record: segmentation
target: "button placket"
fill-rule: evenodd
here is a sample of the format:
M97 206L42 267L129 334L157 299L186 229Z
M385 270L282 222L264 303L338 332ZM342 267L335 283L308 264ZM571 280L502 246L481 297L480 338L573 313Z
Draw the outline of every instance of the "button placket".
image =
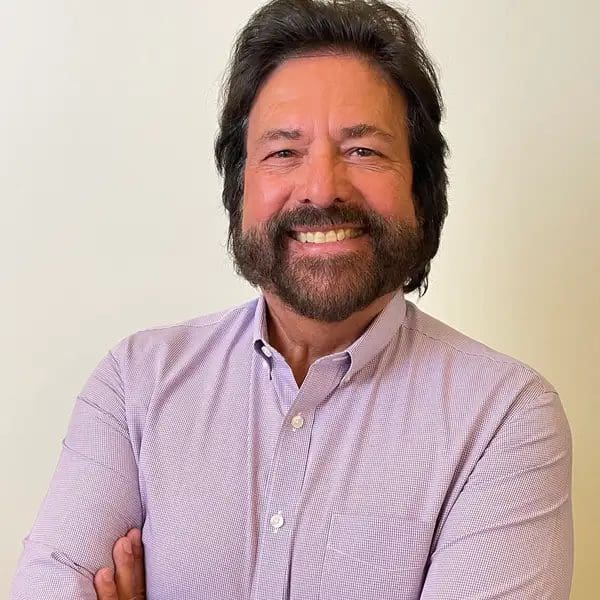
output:
M259 546L254 579L252 585L251 600L262 600L266 598L284 599L289 585L291 545L296 525L296 511L301 499L302 487L305 477L308 460L312 428L317 407L338 385L345 366L339 361L331 361L310 371L289 410L289 414L284 417L279 433L268 479L268 489L264 512L261 516L261 531L259 535Z
M271 472L271 479L266 507L266 518L264 517L259 556L257 561L256 576L251 597L254 600L261 600L265 598L284 598L289 572L289 560L295 523L295 516L307 464L310 441L310 431L315 411L301 411L297 410L292 419L286 418L280 430ZM302 426L294 429L291 424L295 416L301 416ZM294 422L299 425L299 419Z

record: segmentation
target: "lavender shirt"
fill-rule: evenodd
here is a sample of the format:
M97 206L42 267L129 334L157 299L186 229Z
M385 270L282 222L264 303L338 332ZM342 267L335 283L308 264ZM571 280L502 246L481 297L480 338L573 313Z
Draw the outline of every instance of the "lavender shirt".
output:
M399 292L359 338L345 350L319 359L311 367L299 390L284 358L268 343L263 296L227 311L132 334L114 346L92 373L76 401L55 474L32 529L25 539L11 593L12 600L95 599L92 576L102 566L112 566L112 544L131 527L142 527L146 556L147 596L150 600L370 600L515 600L568 599L573 565L571 482L571 430L555 389L534 370L469 338L424 313Z

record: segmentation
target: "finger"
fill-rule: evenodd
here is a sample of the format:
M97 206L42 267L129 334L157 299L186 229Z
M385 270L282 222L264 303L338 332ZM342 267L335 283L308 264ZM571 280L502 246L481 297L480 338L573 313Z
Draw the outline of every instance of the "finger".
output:
M136 599L135 577L134 570L134 560L130 541L125 536L117 540L113 549L113 558L115 566L115 580L119 599L131 600Z
M113 577L112 569L106 568L102 568L94 575L94 585L97 597L98 600L118 600L117 589Z
M134 528L129 531L127 535L132 545L134 560L134 571L136 586L136 591L140 600L145 599L145 570L143 544L141 538L141 530Z

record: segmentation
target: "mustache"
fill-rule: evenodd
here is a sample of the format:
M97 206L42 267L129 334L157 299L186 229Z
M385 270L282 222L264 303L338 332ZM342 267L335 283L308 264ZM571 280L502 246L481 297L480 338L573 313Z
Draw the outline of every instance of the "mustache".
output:
M294 228L306 226L311 227L321 226L334 228L339 225L350 223L366 230L370 229L381 217L354 205L332 205L322 209L318 208L313 205L308 205L273 216L266 224L266 233L272 240L286 234Z

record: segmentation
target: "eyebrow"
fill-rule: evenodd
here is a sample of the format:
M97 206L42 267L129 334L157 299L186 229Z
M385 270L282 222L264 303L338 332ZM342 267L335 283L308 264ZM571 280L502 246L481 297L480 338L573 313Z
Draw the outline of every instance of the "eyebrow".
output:
M380 137L388 141L394 140L394 136L388 132L374 125L365 123L361 123L353 126L342 128L342 139L352 139L372 136L376 137Z
M297 129L284 129L279 128L267 130L263 133L258 140L259 144L265 143L271 141L275 141L280 139L295 140L299 139L302 135L301 130Z
M341 128L342 139L353 139L371 136L380 137L387 141L394 141L394 136L388 132L374 125L366 123L361 123L347 127ZM303 134L302 130L298 129L292 129L276 128L265 131L259 138L258 143L261 144L281 139L292 140L297 140L301 138Z

